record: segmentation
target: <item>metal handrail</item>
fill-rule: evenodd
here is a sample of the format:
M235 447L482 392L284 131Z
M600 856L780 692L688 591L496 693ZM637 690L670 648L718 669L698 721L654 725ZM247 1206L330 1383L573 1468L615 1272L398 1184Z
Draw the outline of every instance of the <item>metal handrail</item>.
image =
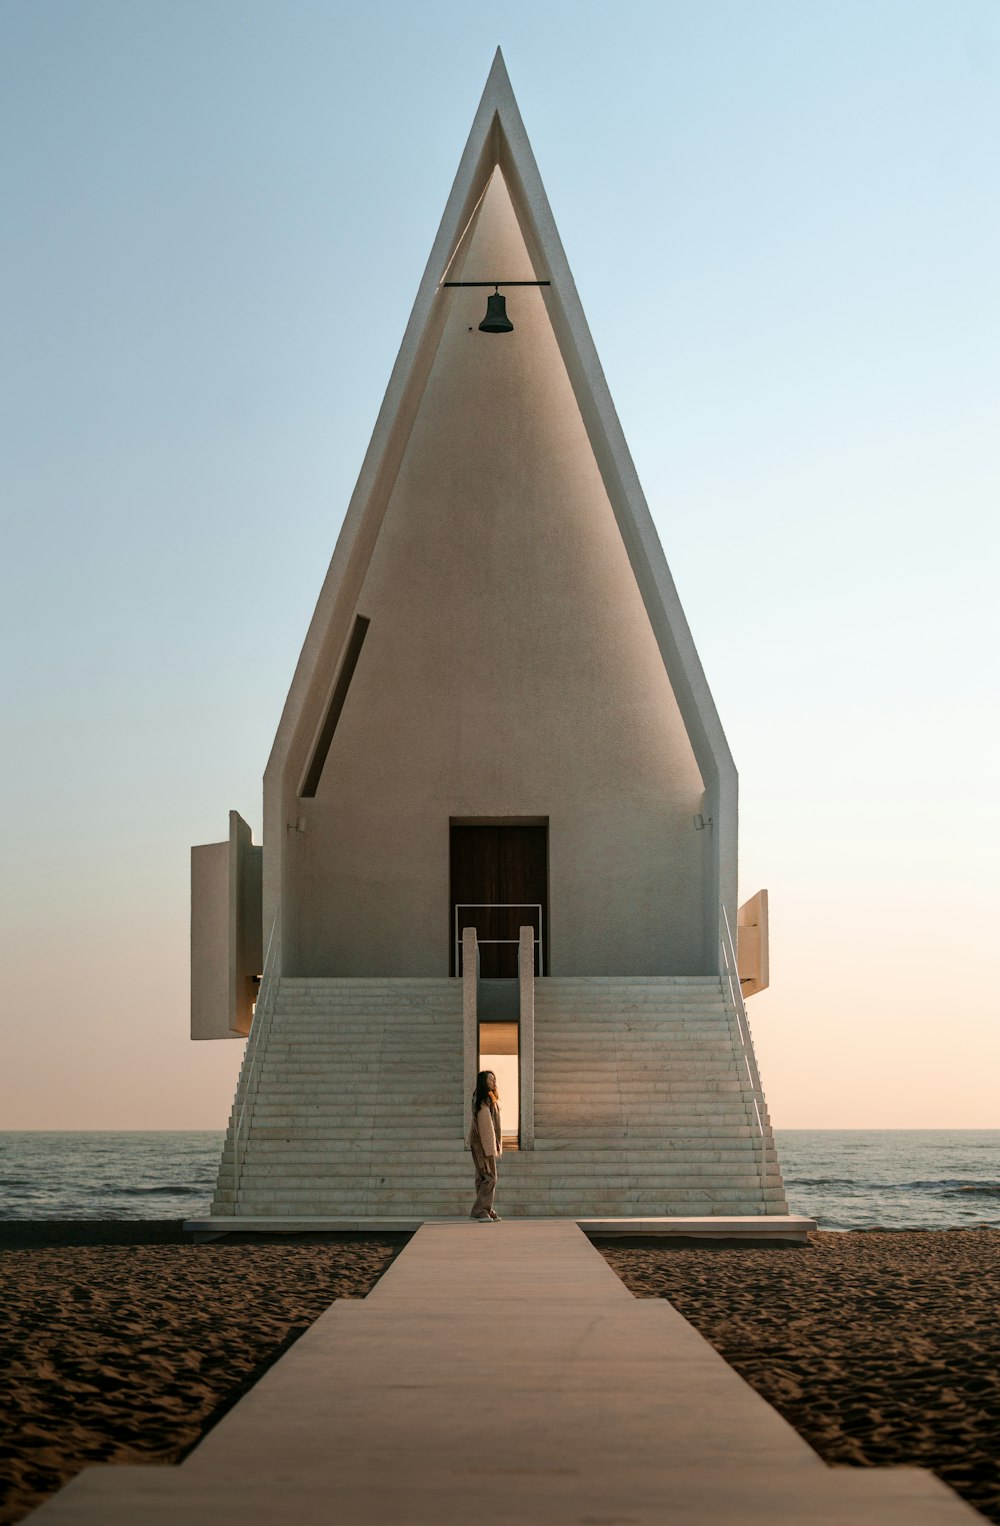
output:
M255 1075L258 1053L266 1032L269 1036L274 1007L275 970L280 943L279 926L279 913L275 914L271 929L244 1059L237 1094L243 1094L234 1134L233 1155L234 1189L234 1215L239 1212L239 1194L248 1146L248 1136L242 1139L242 1156L240 1148L244 1119L249 1123L247 1108L251 1087L251 1080L255 1082L254 1095L259 1086L259 1075Z
M459 911L469 909L497 910L502 909L514 909L538 911L538 936L533 940L538 949L538 972L539 978L544 975L542 942L543 936L543 916L542 903L455 903L454 917L455 925L455 976L461 976L461 930L459 926ZM480 938L477 928L477 949L480 944L518 944L520 939L496 939Z
M755 1055L739 977L737 956L727 913L723 903L721 948L724 967L723 977L728 980L731 1002L736 1014L745 1065L750 1083L761 1143L760 1182L763 1202L766 1209L766 1132L763 1120L766 1115L766 1103Z
M763 1121L766 1108L762 1085L757 1065L739 978L737 957L726 908L722 904L722 954L725 967L724 976L728 981L732 1005L736 1013L744 1060L750 1082L759 1131L763 1137L765 1131Z

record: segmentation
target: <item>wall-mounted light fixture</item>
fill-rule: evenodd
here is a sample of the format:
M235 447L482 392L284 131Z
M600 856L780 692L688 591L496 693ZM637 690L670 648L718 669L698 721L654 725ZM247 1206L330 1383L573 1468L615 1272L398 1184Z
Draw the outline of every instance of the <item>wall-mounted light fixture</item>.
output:
M713 827L713 819L710 817L706 819L700 812L693 816L694 827L696 831L702 831L707 827Z
M290 822L286 823L286 831L290 832L294 831L300 834L306 833L307 818L304 816L299 816L294 824Z
M486 315L479 326L480 331L488 333L508 333L513 331L514 326L507 315L505 298L500 294L500 287L525 286L541 287L551 285L549 280L533 281L498 281L443 281L442 287L452 288L463 287L494 287L494 292L488 298Z

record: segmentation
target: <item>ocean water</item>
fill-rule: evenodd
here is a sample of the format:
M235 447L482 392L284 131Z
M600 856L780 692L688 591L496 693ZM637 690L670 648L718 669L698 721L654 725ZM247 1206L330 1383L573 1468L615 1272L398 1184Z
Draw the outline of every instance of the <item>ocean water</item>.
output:
M223 1132L0 1132L0 1219L173 1219L203 1216L209 1212L224 1136Z
M814 1217L823 1229L1000 1227L1000 1131L824 1131L778 1130L776 1140L791 1211ZM0 1132L0 1219L172 1219L204 1216L209 1210L223 1138L221 1131L137 1133L84 1133Z
M815 1218L821 1228L836 1230L875 1228L941 1228L983 1225L1000 1228L1000 1130L879 1130L875 1131L775 1130L775 1140L790 1210Z

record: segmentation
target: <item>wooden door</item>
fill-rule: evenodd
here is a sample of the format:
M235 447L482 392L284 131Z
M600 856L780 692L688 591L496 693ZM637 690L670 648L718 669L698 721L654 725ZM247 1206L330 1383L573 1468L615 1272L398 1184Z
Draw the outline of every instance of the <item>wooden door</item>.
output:
M480 944L480 972L483 978L514 978L517 974L517 945L520 926L531 925L542 942L536 949L536 975L547 965L545 961L548 924L547 885L547 825L473 825L451 824L451 913L449 930L452 974L461 968L456 959L456 909L459 944L463 927L475 926Z

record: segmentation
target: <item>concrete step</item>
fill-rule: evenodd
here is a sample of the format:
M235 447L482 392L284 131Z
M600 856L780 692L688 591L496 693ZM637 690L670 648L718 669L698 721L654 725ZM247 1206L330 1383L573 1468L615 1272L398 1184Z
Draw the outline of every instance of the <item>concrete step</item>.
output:
M586 1119L592 1107L642 1101L656 1110L674 1098L731 1096L751 1089L732 1071L720 1074L708 1072L692 1077L656 1074L655 1079L627 1076L606 1084L574 1088L573 1098L566 1099L564 1089L553 1086L536 1088L536 1110L565 1111L567 1115ZM399 1086L392 1084L392 1077L345 1073L340 1076L294 1075L274 1069L261 1075L260 1093L268 1097L316 1102L339 1098L352 1099L359 1105L370 1105L377 1099L399 1107ZM461 1085L446 1075L443 1082L438 1072L415 1071L407 1071L412 1110L422 1112L435 1103L462 1106Z
M604 1024L581 1025L573 1029L546 1027L536 1023L535 1040L536 1051L551 1055L554 1059L566 1058L571 1060L578 1055L598 1050L604 1045L639 1051L651 1046L655 1048L704 1049L708 1052L721 1048L743 1048L738 1034L727 1022L707 1023L698 1028L685 1024L666 1022L651 1023L640 1028L626 1023L610 1023Z
M353 1097L368 1104L380 1096L391 1100L399 1108L399 1090L384 1073L365 1072L357 1073L345 1070L344 1074L290 1073L279 1067L272 1067L261 1075L269 1096L295 1096L307 1100L338 1096ZM411 1108L422 1111L426 1105L437 1101L450 1104L461 1103L460 1082L445 1071L443 1078L439 1070L417 1069L406 1072L416 1083L410 1088Z
M726 1013L733 1010L717 993L713 996L692 994L677 996L653 993L642 994L618 993L604 995L568 994L540 996L536 987L535 1012L556 1019L563 1017L570 1019L582 1014L611 1018L617 1014L633 1014L638 1017L666 1014L682 1014L695 1017Z
M410 1128L427 1128L443 1121L447 1123L462 1115L461 1098L452 1092L420 1092L420 1108L412 1107L412 1120L405 1117L406 1109L401 1109L398 1092L384 1091L368 1096L346 1089L325 1094L318 1091L305 1096L299 1091L281 1093L268 1088L250 1101L255 1116L280 1113L301 1118L320 1115L335 1117L383 1117L390 1121L397 1118L402 1134Z
M645 1182L715 1183L751 1179L780 1187L781 1179L776 1162L748 1154L743 1161L702 1162L653 1161L648 1156L623 1150L614 1162L584 1162L512 1152L501 1157L500 1168L505 1180L517 1182L527 1190L556 1182L584 1180L598 1184L622 1177ZM249 1155L240 1169L227 1168L231 1181L267 1180L271 1186L327 1180L359 1180L390 1175L404 1183L446 1180L457 1174L463 1181L474 1171L469 1153L457 1147L452 1154L434 1159L412 1159L379 1151L319 1161L299 1160L276 1160Z
M770 1202L782 1197L780 1185L757 1178L686 1181L680 1178L660 1182L632 1177L625 1172L605 1180L580 1178L534 1183L500 1177L500 1186L522 1202L548 1202L570 1206L579 1199L614 1198L624 1193L653 1200L666 1197L678 1203L734 1201L743 1198ZM417 1177L404 1178L398 1174L325 1182L320 1178L294 1183L264 1180L239 1186L234 1201L257 1200L292 1204L325 1199L358 1197L375 1192L398 1202L404 1207L415 1200L433 1198L445 1193L469 1191L474 1180L471 1168L463 1178Z
M616 1088L642 1091L647 1095L659 1095L666 1090L718 1085L738 1087L743 1083L735 1063L684 1062L674 1065L649 1067L625 1064L614 1067L583 1067L574 1075L570 1089L571 1100L579 1100L581 1105L588 1099ZM543 1072L540 1077L536 1066L535 1095L553 1099L568 1097L565 1072L555 1075Z
M536 1044L558 1053L605 1040L628 1043L667 1042L693 1045L706 1042L738 1043L738 1031L722 1016L692 1021L662 1015L635 1023L622 1016L586 1023L536 1021Z
M631 1115L627 1113L604 1113L594 1117L587 1128L575 1126L568 1122L557 1123L550 1119L542 1119L537 1136L539 1140L561 1139L583 1148L590 1141L604 1142L627 1135L638 1139L642 1138L658 1144L667 1139L688 1139L687 1122L684 1118L665 1118L661 1116ZM744 1113L735 1116L744 1120L748 1116Z
M630 1187L621 1183L605 1191L586 1190L526 1196L515 1190L498 1190L496 1207L506 1218L518 1215L567 1217L682 1216L784 1212L783 1199L750 1190L733 1192L729 1197L698 1195L675 1196L668 1192ZM236 1199L220 1198L217 1204L247 1216L256 1213L272 1217L334 1217L379 1208L386 1214L417 1217L468 1214L475 1194L471 1178L466 1183L399 1193L386 1185L350 1192L331 1189L310 1195L279 1197L254 1191L242 1194Z
M722 990L724 982L718 974L634 975L579 975L555 974L536 978L536 990L578 987L588 989L629 988L684 988ZM437 988L461 992L461 980L452 975L380 975L376 976L342 975L311 976L283 974L278 979L279 988L321 989L326 988L405 988L422 989Z
M278 988L282 990L343 990L350 989L395 991L399 990L456 992L461 1000L461 982L452 976L305 976L283 975L278 978Z
M355 1139L366 1147L373 1141L387 1141L397 1147L432 1147L438 1143L463 1144L466 1131L460 1121L453 1120L450 1127L443 1121L433 1128L405 1130L382 1121L347 1116L340 1120L289 1120L265 1114L261 1119L253 1120L248 1138L265 1140L277 1134L281 1137L295 1139L312 1137L333 1144L347 1145Z
M398 1093L384 1093L371 1097L364 1097L350 1092L325 1094L318 1092L306 1096L269 1089L253 1102L254 1116L260 1121L269 1117L286 1116L314 1122L323 1117L337 1120L366 1118L373 1123L396 1125L402 1138L414 1130L438 1130L455 1128L457 1119L461 1124L463 1111L460 1098L450 1095L420 1097L420 1107L414 1107L412 1119L406 1118L399 1105ZM515 1121L512 1114L505 1126L512 1133Z
M345 1004L359 1002L389 1006L403 1002L461 1008L463 1004L463 995L460 982L448 982L438 986L432 983L425 987L411 986L405 983L395 987L385 987L332 983L315 987L282 982L275 992L274 1001L275 1006L291 1003L312 1004L318 1002Z
M273 1130L288 1137L304 1137L302 1131L311 1131L318 1137L348 1136L353 1132L360 1137L383 1137L416 1143L438 1139L462 1139L467 1131L460 1113L402 1127L387 1114L276 1111L265 1107L252 1113L242 1132L263 1138ZM594 1116L586 1126L544 1118L536 1119L536 1144L543 1149L547 1140L558 1140L580 1146L627 1136L648 1139L651 1143L668 1139L693 1139L693 1128L699 1125L714 1139L723 1125L732 1130L744 1126L748 1133L757 1134L756 1120L749 1110L733 1111L711 1118L704 1112L663 1116L622 1113L607 1113Z
M535 981L535 1006L556 1001L575 1000L585 1002L656 999L660 1000L721 1001L726 999L726 993L718 981L709 981L703 984L691 981L675 981L651 979L647 981L622 980L602 982L588 977L544 977Z
M718 1041L739 1042L739 1032L723 1018L700 1022L684 1022L662 1017L640 1024L621 1018L598 1022L542 1022L534 1018L534 1045L543 1045L555 1054L575 1053L594 1044L613 1044L618 1041L627 1044L651 1044L658 1039L682 1039L695 1045L700 1039L714 1039Z
M658 1083L655 1094L640 1086L626 1086L578 1098L575 1105L553 1096L536 1100L535 1117L562 1118L584 1124L599 1113L623 1109L641 1110L653 1117L673 1113L677 1107L692 1107L703 1101L706 1105L725 1106L742 1102L747 1106L751 1105L750 1095L737 1079L725 1080L703 1077L697 1082Z
M755 1123L710 1123L703 1122L685 1122L683 1130L645 1134L619 1127L612 1133L581 1130L578 1138L563 1134L536 1134L534 1152L594 1151L615 1152L622 1148L620 1140L629 1139L628 1148L659 1150L694 1147L699 1140L720 1148L743 1141L760 1148L760 1136ZM300 1144L318 1148L353 1147L349 1138L332 1139L329 1129L312 1125L291 1128L259 1122L254 1122L249 1137L251 1143L273 1142L294 1147ZM455 1140L461 1141L466 1131L464 1125L457 1123L448 1134L419 1142L419 1148L449 1148Z
M532 1152L518 1159L505 1155L500 1162L505 1175L520 1182L547 1183L579 1179L609 1181L621 1176L645 1180L734 1180L770 1174L750 1155L744 1161L700 1162L620 1158L615 1164L539 1158ZM287 1184L319 1178L341 1179L363 1172L376 1176L390 1171L413 1179L457 1172L466 1177L472 1168L469 1156L457 1147L452 1157L423 1163L401 1155L394 1156L373 1152L372 1157L330 1159L310 1162L265 1161L250 1155L240 1171L241 1181L278 1178Z
M654 1142L631 1136L627 1149L638 1158L660 1159L667 1158L696 1165L700 1161L744 1159L753 1154L756 1158L777 1159L773 1144L766 1138L750 1136L720 1141L709 1138L700 1141L659 1137ZM371 1140L355 1142L349 1139L301 1139L291 1132L279 1138L261 1137L252 1130L239 1149L242 1156L281 1160L303 1160L350 1159L373 1149ZM555 1156L611 1167L620 1158L624 1147L618 1140L611 1143L540 1144L533 1150L520 1151L513 1144L505 1147L504 1160L534 1159ZM438 1137L414 1142L411 1137L382 1141L380 1147L387 1155L395 1152L399 1158L434 1160L448 1157L457 1151L467 1160L468 1154L461 1135L454 1131L449 1138ZM228 1141L223 1147L223 1162L233 1158L233 1145Z
M414 1070L422 1073L448 1069L459 1079L463 1072L461 1047L453 1045L436 1048L419 1048L412 1051L406 1046L388 1052L369 1046L359 1050L350 1046L322 1049L300 1048L296 1050L268 1050L257 1066L288 1067L291 1073L305 1072L340 1074L346 1070L355 1071L361 1076L387 1070Z
M445 987L412 988L405 986L381 989L358 986L348 986L335 983L327 986L310 987L282 984L274 995L274 1007L329 1005L327 1006L363 1006L388 1009L397 1008L404 1004L414 1007L434 1007L450 1010L461 1010L464 1001L459 982Z
M390 1028L406 1023L424 1024L431 1029L461 1024L462 1008L435 1002L422 1002L401 998L393 1002L375 1000L371 1002L285 1001L277 1003L272 1014L275 1022L297 1020L321 1022L331 1019L353 1022L358 1026L384 1026Z
M415 1032L435 1036L462 1032L462 1013L419 1012L406 1006L397 1014L388 1013L381 1009L370 1014L325 1009L312 1012L284 1011L276 1012L271 1025L272 1037L287 1032L321 1034L328 1032L355 1033L361 1038L367 1035L390 1036Z
M535 1011L554 1021L570 1020L579 1014L588 1014L597 1019L604 1017L610 1020L617 1014L635 1015L639 1019L665 1014L678 1014L697 1020L735 1011L719 995L648 993L635 995L626 992L602 995L559 993L541 997L536 986Z
M738 1035L725 1024L714 1025L697 1032L673 1023L652 1025L645 1031L610 1024L569 1033L545 1031L536 1026L535 1043L536 1054L547 1054L555 1061L565 1059L572 1063L579 1056L601 1051L602 1046L630 1051L711 1053L743 1049ZM306 1050L310 1052L338 1052L353 1046L359 1051L369 1049L378 1052L401 1041L399 1030L339 1027L331 1023L322 1027L301 1025L287 1031L274 1028L263 1052ZM462 1047L462 1030L455 1024L447 1030L430 1025L414 1024L405 1039L414 1052L447 1052ZM489 1026L482 1031L484 1046L489 1042Z
M593 1006L628 1003L640 1005L652 1002L664 1005L730 1005L727 993L718 986L673 985L654 983L643 985L630 985L620 984L601 986L585 980L580 984L551 979L535 982L535 1008L568 1005Z
M392 1020L410 1013L433 1020L449 1018L463 1011L463 1002L432 996L413 995L402 993L395 995L352 995L332 993L328 995L291 995L283 992L277 998L272 1007L273 1014L290 1013L320 1014L327 1012L354 1013Z
M264 1052L296 1053L314 1055L353 1055L360 1059L396 1055L417 1058L421 1056L461 1056L463 1048L461 1032L458 1028L439 1035L428 1035L427 1029L415 1027L407 1032L399 1030L388 1036L381 1032L357 1033L330 1028L322 1033L312 1034L301 1028L290 1034L274 1033Z
M711 1137L720 1137L719 1128L745 1129L758 1135L757 1121L752 1108L708 1109L706 1104L697 1109L672 1109L661 1112L597 1112L585 1120L536 1115L536 1140L551 1138L577 1143L624 1134L646 1135L652 1140L693 1138L697 1128ZM263 1102L244 1119L242 1134L277 1129L285 1134L301 1134L302 1129L312 1129L320 1134L350 1134L351 1129L379 1134L395 1140L462 1137L468 1130L462 1111L442 1112L431 1119L422 1117L403 1127L390 1111L376 1112L320 1111L316 1109L277 1109Z
M583 1083L597 1084L606 1075L614 1075L621 1071L648 1079L654 1073L696 1067L689 1072L698 1075L704 1067L709 1070L745 1069L743 1051L728 1045L678 1047L637 1044L622 1044L609 1041L596 1045L579 1047L574 1054L557 1055L535 1045L535 1075L551 1085L562 1083L563 1089L572 1090L576 1077Z
M656 1006L666 1010L686 1008L692 1010L706 1008L734 1010L723 993L681 988L631 988L596 990L585 988L552 990L535 982L535 1010L603 1010L630 1007L640 1010ZM448 991L369 991L358 988L346 989L335 987L307 990L282 986L275 996L273 1010L295 1007L309 1008L362 1006L379 1010L396 1010L404 1006L455 1011L464 1008L461 987L457 985Z
M733 1170L741 1174L746 1170L775 1175L778 1169L776 1158L753 1149L714 1160L651 1151L624 1139L615 1151L586 1160L583 1152L532 1152L505 1151L501 1166L508 1175L541 1180L570 1171L597 1176L625 1169L642 1176L663 1171L669 1175L686 1174L696 1178L702 1171L713 1176ZM240 1153L241 1171L259 1168L288 1173L339 1170L373 1171L392 1168L419 1175L459 1165L466 1171L472 1170L470 1153L460 1144L453 1144L438 1151L417 1149L407 1153L384 1142L372 1141L348 1149L327 1151L320 1155L296 1152L285 1155L270 1154L266 1149L252 1148Z
M643 1045L654 1042L682 1041L692 1044L708 1040L736 1045L740 1043L738 1031L722 1018L697 1024L661 1018L640 1024L622 1019L612 1021L548 1024L536 1017L535 1028L536 1049L541 1048L556 1056L571 1055L603 1043L622 1043L626 1045Z
M693 1119L685 1122L682 1130L662 1131L658 1136L657 1148L693 1145L698 1141L708 1141L720 1147L750 1137L757 1139L759 1135L755 1119L752 1126L744 1119L736 1123L698 1121ZM571 1139L567 1133L555 1134L536 1133L535 1150L554 1150L588 1148L611 1148L594 1140L588 1141L586 1130L581 1130L582 1139Z
M461 1010L463 1005L462 992L453 988L445 991L431 989L427 991L405 989L380 991L371 991L358 988L343 989L338 987L311 990L283 987L275 994L274 1009L286 1009L290 1007L364 1007L382 1010L391 1010L403 1007L448 1010Z
M539 978L536 982L536 988L548 990L578 986L586 989L660 987L689 987L697 989L722 989L723 980L719 974L697 974L685 973L668 975L640 974L598 975L552 974Z
M663 1120L649 1121L624 1118L603 1118L595 1120L590 1129L573 1129L564 1125L558 1132L553 1128L543 1127L536 1136L536 1149L546 1150L548 1141L557 1141L576 1148L605 1147L617 1140L628 1138L636 1144L647 1148L664 1147L663 1142L670 1139L690 1139L694 1137L681 1119L675 1127L663 1127ZM758 1135L756 1129L748 1136ZM717 1137L712 1129L710 1137Z
M602 1107L591 1107L584 1117L576 1110L537 1105L535 1109L536 1130L550 1128L556 1131L569 1130L587 1132L600 1117L628 1116L662 1124L668 1133L672 1124L680 1126L684 1120L725 1121L740 1122L743 1118L756 1120L752 1102L738 1090L710 1093L703 1089L692 1092L677 1092L657 1105L611 1099Z
M349 1073L362 1081L376 1080L383 1072L385 1062L374 1056L358 1057L345 1052L338 1055L325 1055L310 1056L305 1053L298 1053L293 1057L270 1053L264 1058L258 1070L272 1074L278 1072L292 1076L328 1076L336 1078ZM456 1056L446 1056L414 1062L420 1070L429 1072L449 1067L456 1078L461 1078L461 1067ZM394 1062L392 1068L399 1069Z
M609 1159L586 1161L565 1152L506 1152L502 1159L503 1169L518 1180L545 1180L570 1172L599 1178L624 1170L643 1178L663 1173L665 1179L686 1176L692 1179L750 1172L778 1177L779 1167L775 1159L750 1150L743 1156L733 1156L717 1161L703 1161L689 1158L655 1157L641 1146L633 1149L630 1140L620 1140L617 1154ZM433 1176L438 1171L453 1168L458 1162L462 1170L472 1171L471 1156L460 1145L436 1156L419 1152L410 1157L375 1140L369 1149L362 1147L349 1154L331 1154L319 1159L306 1156L286 1158L253 1152L240 1153L240 1173L259 1168L290 1175L303 1172L309 1175L330 1171L354 1171L360 1173L391 1169L412 1176ZM235 1163L227 1163L225 1169L235 1170Z

